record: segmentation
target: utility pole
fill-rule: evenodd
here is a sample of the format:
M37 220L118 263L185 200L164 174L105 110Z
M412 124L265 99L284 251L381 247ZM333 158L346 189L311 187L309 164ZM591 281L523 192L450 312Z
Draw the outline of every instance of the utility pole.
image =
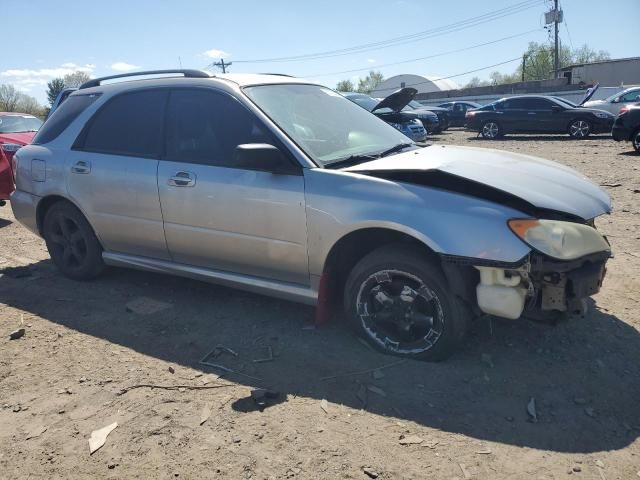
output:
M525 80L525 75L526 57L526 53L522 58L522 68L521 81L524 82Z
M219 67L221 67L223 73L227 73L225 69L232 65L232 62L226 63L225 64L224 59L221 59L220 62L214 62L213 65Z
M558 36L559 24L560 16L558 8L558 0L554 0L554 44L555 42L554 49L554 79L558 77L559 63L559 41Z

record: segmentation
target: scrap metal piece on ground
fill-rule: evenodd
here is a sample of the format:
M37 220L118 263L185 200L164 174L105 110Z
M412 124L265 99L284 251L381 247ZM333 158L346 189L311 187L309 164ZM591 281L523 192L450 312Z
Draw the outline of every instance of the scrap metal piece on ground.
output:
M9 339L11 340L15 340L20 338L24 336L26 332L27 331L23 328L20 328L9 334Z
M89 440L90 454L92 454L99 449L105 444L107 436L119 425L115 422L98 430L93 431Z
M205 405L201 413L200 418L199 425L203 425L209 418L211 414L211 410L209 405Z
M172 307L172 304L147 297L142 296L129 301L126 305L126 311L138 314L139 315L149 315L154 314Z

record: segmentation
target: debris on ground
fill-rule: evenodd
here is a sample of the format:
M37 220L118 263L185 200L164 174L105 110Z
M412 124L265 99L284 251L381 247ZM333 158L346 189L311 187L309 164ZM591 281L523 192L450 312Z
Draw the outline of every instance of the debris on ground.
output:
M66 388L61 389L56 393L61 394L66 394L70 395L74 393L73 392L69 387L64 387Z
M527 413L528 413L530 417L530 421L533 423L537 423L538 421L535 398L533 397L532 396L527 406Z
M464 464L460 463L459 462L459 466L462 472L465 479L471 479L471 475Z
M328 414L328 403L326 399L322 399L320 403L320 406L324 412Z
M595 417L595 412L594 408L590 407L588 407L584 409L585 414L590 417Z
M93 431L89 440L90 454L92 454L99 449L105 444L107 436L119 425L115 422L98 430Z
M176 373L175 372L175 368L173 366L169 366L168 369L168 371L172 374Z
M367 388L369 391L375 393L380 396L385 397L387 396L385 391L382 389L374 385L368 385Z
M274 400L278 399L280 395L279 392L269 390L265 389L256 389L251 391L251 397L256 405L259 407L260 411L262 411L268 406L269 400Z
M26 437L26 441L27 440L38 437L48 429L48 427L42 425L37 427L30 431Z
M388 364L377 367L364 370L347 373L333 375L321 378L320 380L324 381L342 377L359 375L372 373L375 370L380 370L389 368L395 366L399 365L406 362L406 359L402 359Z
M209 418L211 414L211 410L209 405L205 405L200 415L200 418L199 425L203 425Z
M273 360L274 359L272 347L267 345L266 350L267 348L267 353L266 357L253 360L253 363L260 363L269 362Z
M617 183L617 182L615 183L601 183L600 186L613 188L622 186L622 183Z
M604 468L605 465L604 464L602 460L599 459L595 461L595 465L600 468Z
M476 451L476 455L477 454L487 455L492 453L492 451L488 449L484 449L486 450L482 450Z
M153 298L141 296L143 297L138 297L126 303L126 311L140 315L149 315L154 314L172 307L172 304L153 299Z
M402 445L420 444L424 441L423 440L422 438L416 435L411 435L407 436L403 435L401 435L399 439L399 443Z
M364 466L363 471L368 477L373 478L373 479L378 478L379 474L373 469L369 467L365 467Z
M26 332L24 328L21 328L14 331L9 334L9 339L11 340L15 340L20 338L24 336Z

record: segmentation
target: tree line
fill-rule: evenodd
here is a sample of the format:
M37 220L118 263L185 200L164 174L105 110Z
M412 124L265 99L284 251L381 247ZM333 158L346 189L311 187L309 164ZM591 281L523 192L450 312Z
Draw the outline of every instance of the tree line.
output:
M50 106L44 106L39 103L37 99L20 91L11 84L6 84L0 85L0 111L25 113L41 117L46 117L51 106L61 91L65 88L77 87L91 78L87 73L81 71L77 71L60 78L56 78L47 83L47 98Z
M523 54L524 60L524 76L522 63L512 74L504 74L498 71L490 72L488 79L482 80L478 77L474 77L464 86L465 88L506 84L520 82L524 77L524 81L552 79L554 75L554 47L542 43L530 42L527 49ZM573 49L563 45L559 50L559 67L562 68L572 64L586 63L611 59L609 52L603 50L597 51L585 44L580 47ZM384 79L382 72L371 70L366 77L357 80L357 86L352 80L342 80L337 83L336 90L346 92L355 91L361 93L370 94Z

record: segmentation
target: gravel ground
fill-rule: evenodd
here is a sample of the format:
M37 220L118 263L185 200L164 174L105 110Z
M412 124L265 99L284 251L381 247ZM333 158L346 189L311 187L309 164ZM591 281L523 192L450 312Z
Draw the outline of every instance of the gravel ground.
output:
M475 322L462 351L443 364L402 361L373 352L337 321L314 329L312 308L188 280L113 268L95 282L79 283L61 277L52 266L43 243L15 222L9 207L0 208L0 445L0 478L268 478L559 479L628 479L640 477L640 313L640 156L633 155L629 144L619 144L604 136L575 142L561 136L521 136L488 143L464 131L450 131L433 138L433 142L496 148L533 154L572 166L604 186L614 199L614 214L598 220L598 227L608 235L615 251L604 286L587 316L552 325L484 318ZM238 355L223 351L211 361L242 373L218 377L221 371L198 364L217 345L225 345ZM102 448L90 456L88 441L92 431L117 422ZM279 393L261 412L250 397L252 387L267 387ZM126 304L141 297L152 299L141 305L157 311L141 315ZM142 384L186 387L178 389L130 388ZM10 342L8 334L21 326L27 334ZM532 422L526 408L534 398L537 422ZM324 378L364 370L369 373Z

